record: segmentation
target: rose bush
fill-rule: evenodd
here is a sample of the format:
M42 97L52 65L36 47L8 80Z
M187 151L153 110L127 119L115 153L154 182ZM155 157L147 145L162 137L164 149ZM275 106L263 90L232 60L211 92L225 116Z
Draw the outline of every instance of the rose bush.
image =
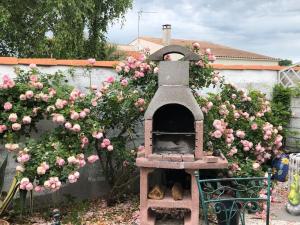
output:
M20 181L20 189L40 191L45 188L53 190L58 190L63 182L75 183L80 176L78 169L84 166L86 162L93 163L98 160L98 155L93 154L95 141L104 139L104 131L92 112L93 104L102 94L94 89L85 94L64 83L63 80L64 76L60 73L53 75L45 75L40 73L35 66L31 65L30 71L17 70L17 76L14 80L10 79L7 75L3 77L3 82L0 87L0 104L4 109L0 115L1 139L4 145L7 150L16 152L16 159L19 164L16 168L18 172L18 177ZM27 139L27 141L19 144L18 142L22 136L29 137L32 130L36 128L36 123L42 119L50 119L56 125L54 129L48 131L38 139ZM111 144L108 148L114 148Z
M273 126L268 119L271 112L270 102L266 99L265 95L258 91L253 90L248 93L244 90L239 89L232 84L224 84L222 91L217 94L211 94L206 97L198 96L197 99L202 108L205 117L204 124L204 143L205 149L220 149L227 158L230 164L229 167L230 170L229 175L242 176L248 176L263 175L263 171L266 171L266 163L275 156L279 155L282 147L282 126Z

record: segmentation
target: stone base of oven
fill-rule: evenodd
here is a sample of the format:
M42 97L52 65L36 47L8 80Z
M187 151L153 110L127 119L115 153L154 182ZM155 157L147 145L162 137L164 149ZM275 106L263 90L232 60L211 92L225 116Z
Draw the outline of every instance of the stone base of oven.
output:
M145 168L141 167L140 170L140 215L141 225L155 225L155 219L152 213L151 208L178 208L189 209L191 213L185 217L184 224L187 225L199 225L199 194L196 179L194 172L199 169L184 170L191 175L191 188L190 193L185 193L185 194L182 200L174 200L171 195L167 193L164 198L160 200L148 199L147 195L149 191L148 188L149 187L148 182L148 176L155 168Z
M166 159L153 158L139 157L136 160L136 164L138 167L155 168L176 169L194 169L192 170L201 169L221 169L228 168L228 161L223 157L202 156L204 157L201 159L195 160L193 161L189 159L189 161L185 161L181 160L183 158L174 158L174 157L170 159L166 157ZM162 157L161 155L151 154L156 156L157 157ZM178 154L177 155L178 157L182 157Z

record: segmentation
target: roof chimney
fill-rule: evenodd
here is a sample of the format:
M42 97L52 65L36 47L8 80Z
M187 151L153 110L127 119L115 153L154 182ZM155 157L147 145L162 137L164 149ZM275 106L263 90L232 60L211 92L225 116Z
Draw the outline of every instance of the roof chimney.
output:
M165 47L166 46L170 45L171 39L171 25L169 24L165 24L163 25L162 26L162 33L163 31L162 42Z

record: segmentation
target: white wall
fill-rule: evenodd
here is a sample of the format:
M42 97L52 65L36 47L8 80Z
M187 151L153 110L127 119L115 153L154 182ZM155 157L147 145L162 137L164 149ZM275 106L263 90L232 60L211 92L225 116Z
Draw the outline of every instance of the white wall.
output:
M70 84L71 84L82 90L83 90L87 87L89 87L89 84L90 80L88 74L84 68L80 67L57 66L56 66L40 66L38 67L41 72L48 73L52 74L59 70L63 71L67 71L71 69L74 69L74 77L69 79ZM100 85L102 81L104 81L107 77L116 75L115 71L111 68L93 67L91 71L91 76L92 84L96 85ZM0 80L4 74L7 74L12 77L15 76L14 69L15 65L0 65ZM22 65L17 65L22 69L28 69L28 66Z
M225 76L225 81L227 82L231 82L235 84L239 87L241 88L252 89L257 89L267 94L268 97L272 96L271 95L273 86L278 83L277 82L278 76L278 72L276 71L264 70L224 70L220 71L220 73Z
M256 89L260 90L265 93L270 97L272 91L272 87L277 84L278 76L278 71L270 70L215 70L225 77L225 81L233 83L242 88L251 89ZM78 88L82 90L89 86L89 77L84 68L80 67L56 66L39 66L40 71L47 73L53 73L59 70L63 71L67 71L73 68L75 76L69 79L70 84L72 84ZM97 85L101 85L101 82L105 80L108 76L116 76L116 71L112 68L93 67L91 71L91 76L92 84ZM12 76L14 76L14 65L0 65L0 78L5 74ZM216 90L210 88L200 91L203 93ZM28 69L28 66L18 65L22 69Z

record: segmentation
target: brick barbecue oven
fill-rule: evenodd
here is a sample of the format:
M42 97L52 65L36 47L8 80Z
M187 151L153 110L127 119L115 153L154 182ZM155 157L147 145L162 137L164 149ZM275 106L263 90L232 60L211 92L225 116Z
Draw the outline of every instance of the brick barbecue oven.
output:
M136 163L140 170L140 199L141 225L155 225L155 219L151 210L157 208L172 208L187 209L191 212L185 216L184 225L199 225L199 194L194 172L200 169L216 169L227 168L228 163L224 156L217 157L206 154L203 150L203 114L193 95L189 86L189 61L196 61L200 60L200 56L181 46L170 45L163 48L154 53L150 56L150 60L155 61L159 61L159 68L158 79L159 87L149 105L145 115L145 153L137 158ZM170 53L175 53L183 55L182 61L163 61L164 57ZM158 197L151 196L158 192ZM179 192L179 197L175 194Z

